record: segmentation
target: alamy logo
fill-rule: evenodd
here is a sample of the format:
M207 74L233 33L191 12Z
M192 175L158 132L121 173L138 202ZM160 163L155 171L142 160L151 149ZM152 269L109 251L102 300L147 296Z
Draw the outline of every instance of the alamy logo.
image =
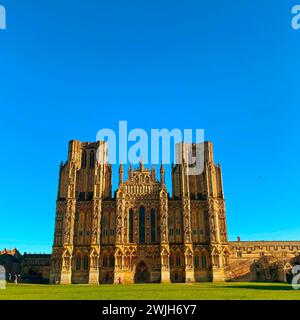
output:
M294 267L293 265L292 271L293 277L292 281L292 285L293 289L300 289L300 265L295 265Z
M165 129L151 129L150 137L145 129L137 128L133 129L128 132L127 125L127 121L119 121L119 128L118 133L111 129L101 129L97 134L96 141L104 141L107 143L100 145L96 155L98 163L125 164L138 164L140 160L145 164L151 164L155 165L160 163L169 165L174 162L177 164L183 164L186 168L186 175L200 175L204 169L204 129L196 129L194 133L192 129L185 129L182 131L177 128L171 130ZM194 139L195 143L191 143Z
M295 15L292 19L291 24L293 29L298 30L300 29L300 5L296 5L294 6L293 7L291 12L294 16Z
M4 267L5 266L0 265L0 289L6 289L6 271Z
M6 10L4 6L2 5L0 5L0 30L2 29L6 29Z

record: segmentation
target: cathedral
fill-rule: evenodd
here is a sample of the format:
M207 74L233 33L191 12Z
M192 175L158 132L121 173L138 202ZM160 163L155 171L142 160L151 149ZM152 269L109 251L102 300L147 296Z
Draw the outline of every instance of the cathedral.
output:
M68 160L60 165L53 249L51 257L50 283L69 284L73 283L88 284L126 283L161 283L239 280L255 280L259 277L270 277L261 280L286 281L286 275L293 262L299 259L300 242L254 242L228 242L221 166L214 163L212 142L204 142L204 171L198 175L187 175L186 143L181 143L183 163L171 166L172 185L172 194L169 194L165 182L165 169L162 164L158 175L154 166L147 168L141 162L136 169L129 165L125 181L123 165L119 165L119 180L118 189L112 195L112 165L98 162L95 155L107 159L107 143L100 141L92 143L73 140L69 142ZM194 153L195 144L192 148Z

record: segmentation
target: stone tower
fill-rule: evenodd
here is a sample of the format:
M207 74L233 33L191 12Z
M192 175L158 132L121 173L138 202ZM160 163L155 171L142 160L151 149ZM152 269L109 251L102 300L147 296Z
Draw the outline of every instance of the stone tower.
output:
M82 143L75 140L69 141L68 161L60 166L58 191L57 198L56 215L54 239L51 263L50 283L58 282L66 284L74 282L78 282L99 283L100 231L102 200L111 197L111 166L99 163L96 159L96 154L104 159L107 157L107 146L104 142L90 143ZM78 275L74 274L73 270L76 269L76 265L81 268L81 264L84 270Z
M201 173L194 175L188 175L189 166L188 149L191 148L191 154L199 160L196 150L196 144L188 144L184 143L177 145L177 154L182 155L181 164L172 168L173 199L181 199L182 203L184 238L184 250L186 262L190 252L194 253L193 261L198 263L198 258L195 259L195 253L202 252L202 256L199 262L200 265L205 265L203 254L207 254L207 260L210 261L210 268L203 273L203 269L198 271L193 269L192 264L186 263L186 272L193 280L193 273L198 281L204 278L214 281L225 281L224 267L228 264L229 253L227 246L227 231L225 209L225 201L223 192L223 188L221 166L214 163L213 150L212 142L205 142L198 145L199 151L203 154Z

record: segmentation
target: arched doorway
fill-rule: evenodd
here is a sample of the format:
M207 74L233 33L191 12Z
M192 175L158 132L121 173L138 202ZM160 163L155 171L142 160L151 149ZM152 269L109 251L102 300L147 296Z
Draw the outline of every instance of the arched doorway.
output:
M149 282L149 272L146 264L142 261L137 265L135 273L135 283L145 283Z

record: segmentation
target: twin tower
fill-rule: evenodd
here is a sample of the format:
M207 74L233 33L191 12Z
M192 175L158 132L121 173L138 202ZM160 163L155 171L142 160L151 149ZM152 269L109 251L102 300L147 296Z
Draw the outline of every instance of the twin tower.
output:
M51 263L50 283L72 284L77 283L103 284L108 283L134 283L216 281L225 281L225 269L228 264L229 254L227 246L227 230L222 182L221 167L214 163L212 142L204 142L202 146L204 153L203 171L196 175L188 175L189 167L183 156L183 162L172 167L172 197L168 193L165 182L165 167L161 165L158 180L155 168L147 169L141 162L138 168L128 167L125 181L123 165L119 166L119 187L112 195L112 165L97 162L96 155L107 158L107 144L103 141L89 143L73 140L69 142L68 160L60 166L53 249ZM183 143L180 149L184 151L189 146L194 150L196 146Z

